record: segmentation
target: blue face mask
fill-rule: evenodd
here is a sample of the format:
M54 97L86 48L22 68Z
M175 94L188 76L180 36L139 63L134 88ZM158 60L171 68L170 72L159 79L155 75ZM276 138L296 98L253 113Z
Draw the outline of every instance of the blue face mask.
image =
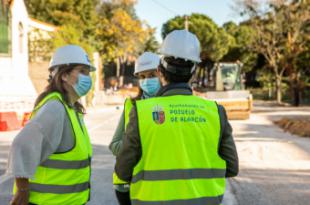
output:
M78 96L81 96L79 97L86 95L89 91L90 90L92 85L92 81L91 77L87 75L79 74L78 79L78 81L73 87Z
M143 91L146 95L144 96L148 97L152 97L155 96L157 92L160 88L160 82L158 77L153 77L155 78L148 78L140 80L139 81L140 86Z

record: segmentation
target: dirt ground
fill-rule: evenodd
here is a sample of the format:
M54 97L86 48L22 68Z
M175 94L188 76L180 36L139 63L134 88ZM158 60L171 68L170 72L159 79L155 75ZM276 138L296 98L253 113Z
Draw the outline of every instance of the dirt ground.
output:
M290 119L310 119L310 106L297 107L283 106L276 106L273 102L259 101L254 101L254 108L249 120L231 121L234 132L234 136L239 156L239 173L237 177L230 179L231 186L238 205L300 205L309 204L310 198L310 138L300 137L285 131L273 123L285 118ZM305 130L305 127L300 127L299 130Z
M289 132L293 134L298 135L302 137L310 137L310 118L308 117L298 117L290 118L286 117L279 120L273 122L287 132Z

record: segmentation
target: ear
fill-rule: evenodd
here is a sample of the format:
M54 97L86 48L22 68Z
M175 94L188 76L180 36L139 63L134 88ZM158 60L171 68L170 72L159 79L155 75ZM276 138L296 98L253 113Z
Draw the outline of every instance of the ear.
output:
M67 82L68 80L68 74L66 73L61 76L62 81Z
M157 70L158 75L160 78L164 78L164 76L162 72L161 71L160 67L158 67Z
M160 84L163 85L164 79L164 77L161 71L160 72L160 67L158 67L157 70L157 74L160 81Z
M160 69L160 67L158 66L156 71L158 76L161 76L162 75Z

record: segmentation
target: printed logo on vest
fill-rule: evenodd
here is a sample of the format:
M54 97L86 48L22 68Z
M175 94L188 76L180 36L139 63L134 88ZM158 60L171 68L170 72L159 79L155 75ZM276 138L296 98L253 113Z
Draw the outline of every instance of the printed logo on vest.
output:
M152 114L153 120L156 124L163 124L165 120L165 113L163 109L163 108L158 105L154 107L153 110Z

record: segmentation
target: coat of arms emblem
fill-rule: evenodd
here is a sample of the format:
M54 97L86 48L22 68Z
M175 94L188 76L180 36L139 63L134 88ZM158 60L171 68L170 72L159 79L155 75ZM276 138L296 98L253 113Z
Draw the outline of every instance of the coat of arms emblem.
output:
M154 107L153 110L152 114L153 120L156 124L163 124L165 120L165 113L162 107L161 107L157 105L157 106Z

